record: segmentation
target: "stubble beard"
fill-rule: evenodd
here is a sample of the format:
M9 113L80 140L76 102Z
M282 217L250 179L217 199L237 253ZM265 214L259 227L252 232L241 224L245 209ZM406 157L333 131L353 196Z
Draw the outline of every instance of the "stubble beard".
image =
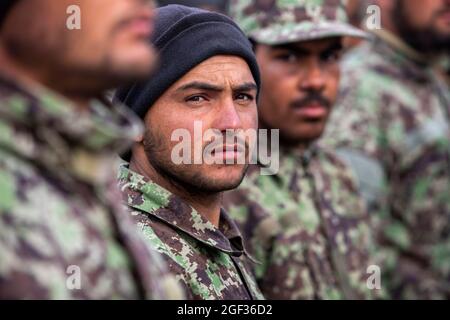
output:
M143 140L144 152L149 163L162 178L175 188L187 194L198 197L200 195L210 196L237 188L243 180L248 169L248 165L245 165L241 177L235 181L220 182L204 175L200 170L197 172L191 170L192 166L199 166L194 164L177 165L172 162L169 157L164 157L164 154L171 153L164 143L164 138L153 133L152 130L146 129Z
M419 28L412 26L409 20L405 15L404 5L407 5L404 0L397 0L393 13L393 20L401 38L415 49L424 54L431 54L450 53L450 35L445 35L440 33L434 29L431 23L427 27Z

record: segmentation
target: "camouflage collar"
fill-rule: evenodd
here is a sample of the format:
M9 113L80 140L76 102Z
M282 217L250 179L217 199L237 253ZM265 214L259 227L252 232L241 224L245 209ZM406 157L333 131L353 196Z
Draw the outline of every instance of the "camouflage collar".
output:
M407 44L401 45L402 41L395 36L387 32L377 32L372 44L369 44L371 50L373 50L380 58L383 63L380 65L375 65L374 68L381 68L380 70L393 76L423 85L429 84L434 81L435 73L435 66L429 61L433 61L437 62L442 60L436 59L428 59L424 60L419 57L413 57L412 51L406 52ZM396 68L386 69L384 61L396 66Z
M283 187L289 188L290 183L294 180L305 174L309 169L311 164L319 155L321 149L317 143L313 143L305 150L280 147L279 164L279 169L278 173L273 176Z
M318 155L319 151L318 144L314 143L304 149L296 149L280 147L280 169L283 165L283 159L292 159L295 163L299 164L304 167L308 167L312 160Z
M429 59L424 55L417 51L405 42L400 38L394 34L384 29L374 30L373 32L377 37L381 39L388 44L394 49L401 53L406 57L416 62L424 65L428 64Z
M306 149L294 148L289 148L280 146L278 155L273 155L271 158L278 157L279 163L279 170L270 175L271 176L281 181L285 179L290 177L294 170L301 168L307 169L311 161L319 155L321 148L318 143L314 142ZM247 174L256 174L254 173L260 174L261 167L268 169L270 168L260 162L255 166L250 166Z
M133 138L141 132L141 125L137 117L125 108L120 106L106 106L105 102L98 100L93 100L89 110L82 113L68 100L43 87L27 88L11 80L3 78L0 74L0 128L3 132L0 136L0 146L30 161L40 164L53 172L58 170L71 173L84 181L95 182L103 182L110 177L110 166L104 164L115 161L114 154L122 151L132 143Z
M249 256L243 245L243 239L236 225L222 208L218 229L182 199L148 179L128 169L127 165L121 165L119 175L119 185L124 197L125 202L130 207L148 213L176 229L189 235L198 241L208 246L238 257L244 254Z

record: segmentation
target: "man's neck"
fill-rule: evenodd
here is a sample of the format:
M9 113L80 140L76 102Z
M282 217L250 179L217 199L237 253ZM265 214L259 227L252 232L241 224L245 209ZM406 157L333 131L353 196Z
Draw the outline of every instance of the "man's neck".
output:
M0 44L0 73L4 76L13 79L25 88L34 91L40 87L44 87L48 90L49 89L59 94L74 103L74 104L80 111L84 111L88 109L89 103L92 97L74 94L69 94L58 89L56 85L51 85L56 81L50 81L48 77L37 69L33 70L24 66L14 58L12 58Z
M284 138L280 137L280 148L281 148L287 151L294 151L297 153L302 153L310 147L313 142L308 141L304 140L302 140L304 141L283 139Z
M421 54L402 39L395 33L388 30L380 29L382 30L377 30L373 31L377 36L387 43L393 48L397 51L401 53L408 58L420 64L427 64L430 59L428 59L427 55Z
M174 183L162 175L143 157L132 157L129 168L133 171L141 175L169 191L182 199L201 214L206 219L212 223L215 227L219 227L220 216L222 200L222 193L193 193L189 192L182 186Z

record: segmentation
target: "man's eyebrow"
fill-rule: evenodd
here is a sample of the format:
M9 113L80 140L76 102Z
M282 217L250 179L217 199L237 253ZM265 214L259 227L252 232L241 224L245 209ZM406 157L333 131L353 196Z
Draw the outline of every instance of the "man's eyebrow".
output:
M224 89L223 87L217 86L209 83L196 81L188 83L184 85L175 90L178 92L181 91L185 91L191 89L196 89L210 91L223 91Z
M307 50L303 48L299 47L294 44L283 44L279 45L276 45L272 46L272 49L279 50L286 50L294 52L300 54L307 54L311 53Z
M287 50L300 54L307 55L312 53L307 49L305 49L294 44L282 44L280 45L276 45L271 48L281 50ZM320 51L322 52L326 52L342 50L343 49L343 45L341 40L336 40L327 47L324 49Z
M194 81L186 84L176 89L177 92L184 91L191 89L203 90L210 91L214 91L219 92L224 90L224 88L223 87L214 85L209 83L203 82ZM239 85L233 86L232 90L235 91L247 91L258 90L258 86L254 83L252 82L248 82Z
M337 41L333 43L325 49L324 48L323 52L338 51L343 49L344 47L342 41Z
M242 91L246 92L254 90L256 91L258 90L258 86L255 83L251 82L247 82L249 83L240 84L242 85L233 86L232 90L236 92L242 92Z

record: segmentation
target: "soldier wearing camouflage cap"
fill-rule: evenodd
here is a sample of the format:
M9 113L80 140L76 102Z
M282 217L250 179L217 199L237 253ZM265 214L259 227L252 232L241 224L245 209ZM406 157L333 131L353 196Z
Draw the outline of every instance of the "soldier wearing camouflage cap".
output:
M123 82L148 75L155 55L147 39L151 31L152 9L147 1L80 0L76 2L83 11L82 30L68 30L66 10L74 1L64 0L2 1L0 7L0 154L0 299L160 299L183 298L182 291L168 272L160 255L146 244L118 200L120 196L114 181L117 163L115 154L128 146L134 137L142 132L140 121L123 106L111 106L100 98L102 92ZM98 19L98 11L102 11L102 19Z
M259 103L260 128L280 130L280 171L272 176L260 175L260 166L251 167L245 180L237 190L227 194L225 200L231 215L238 221L251 247L251 251L261 263L254 270L257 280L267 299L365 299L376 295L366 285L369 258L370 236L365 209L351 176L346 168L332 152L321 147L317 142L325 127L329 113L336 98L339 79L339 61L342 50L342 36L363 37L365 33L347 24L344 1L328 0L284 1L238 0L231 4L232 15L253 42L262 77L262 86Z
M367 200L372 217L376 218L377 239L383 249L380 253L385 262L382 271L384 287L388 288L392 298L403 299L450 299L450 291L450 89L435 70L442 70L445 66L436 65L441 54L448 55L450 50L450 0L379 0L375 1L381 8L382 30L373 30L374 40L358 47L344 60L341 98L331 119L326 136L328 145L337 147L342 158L349 163L358 178L361 190Z

